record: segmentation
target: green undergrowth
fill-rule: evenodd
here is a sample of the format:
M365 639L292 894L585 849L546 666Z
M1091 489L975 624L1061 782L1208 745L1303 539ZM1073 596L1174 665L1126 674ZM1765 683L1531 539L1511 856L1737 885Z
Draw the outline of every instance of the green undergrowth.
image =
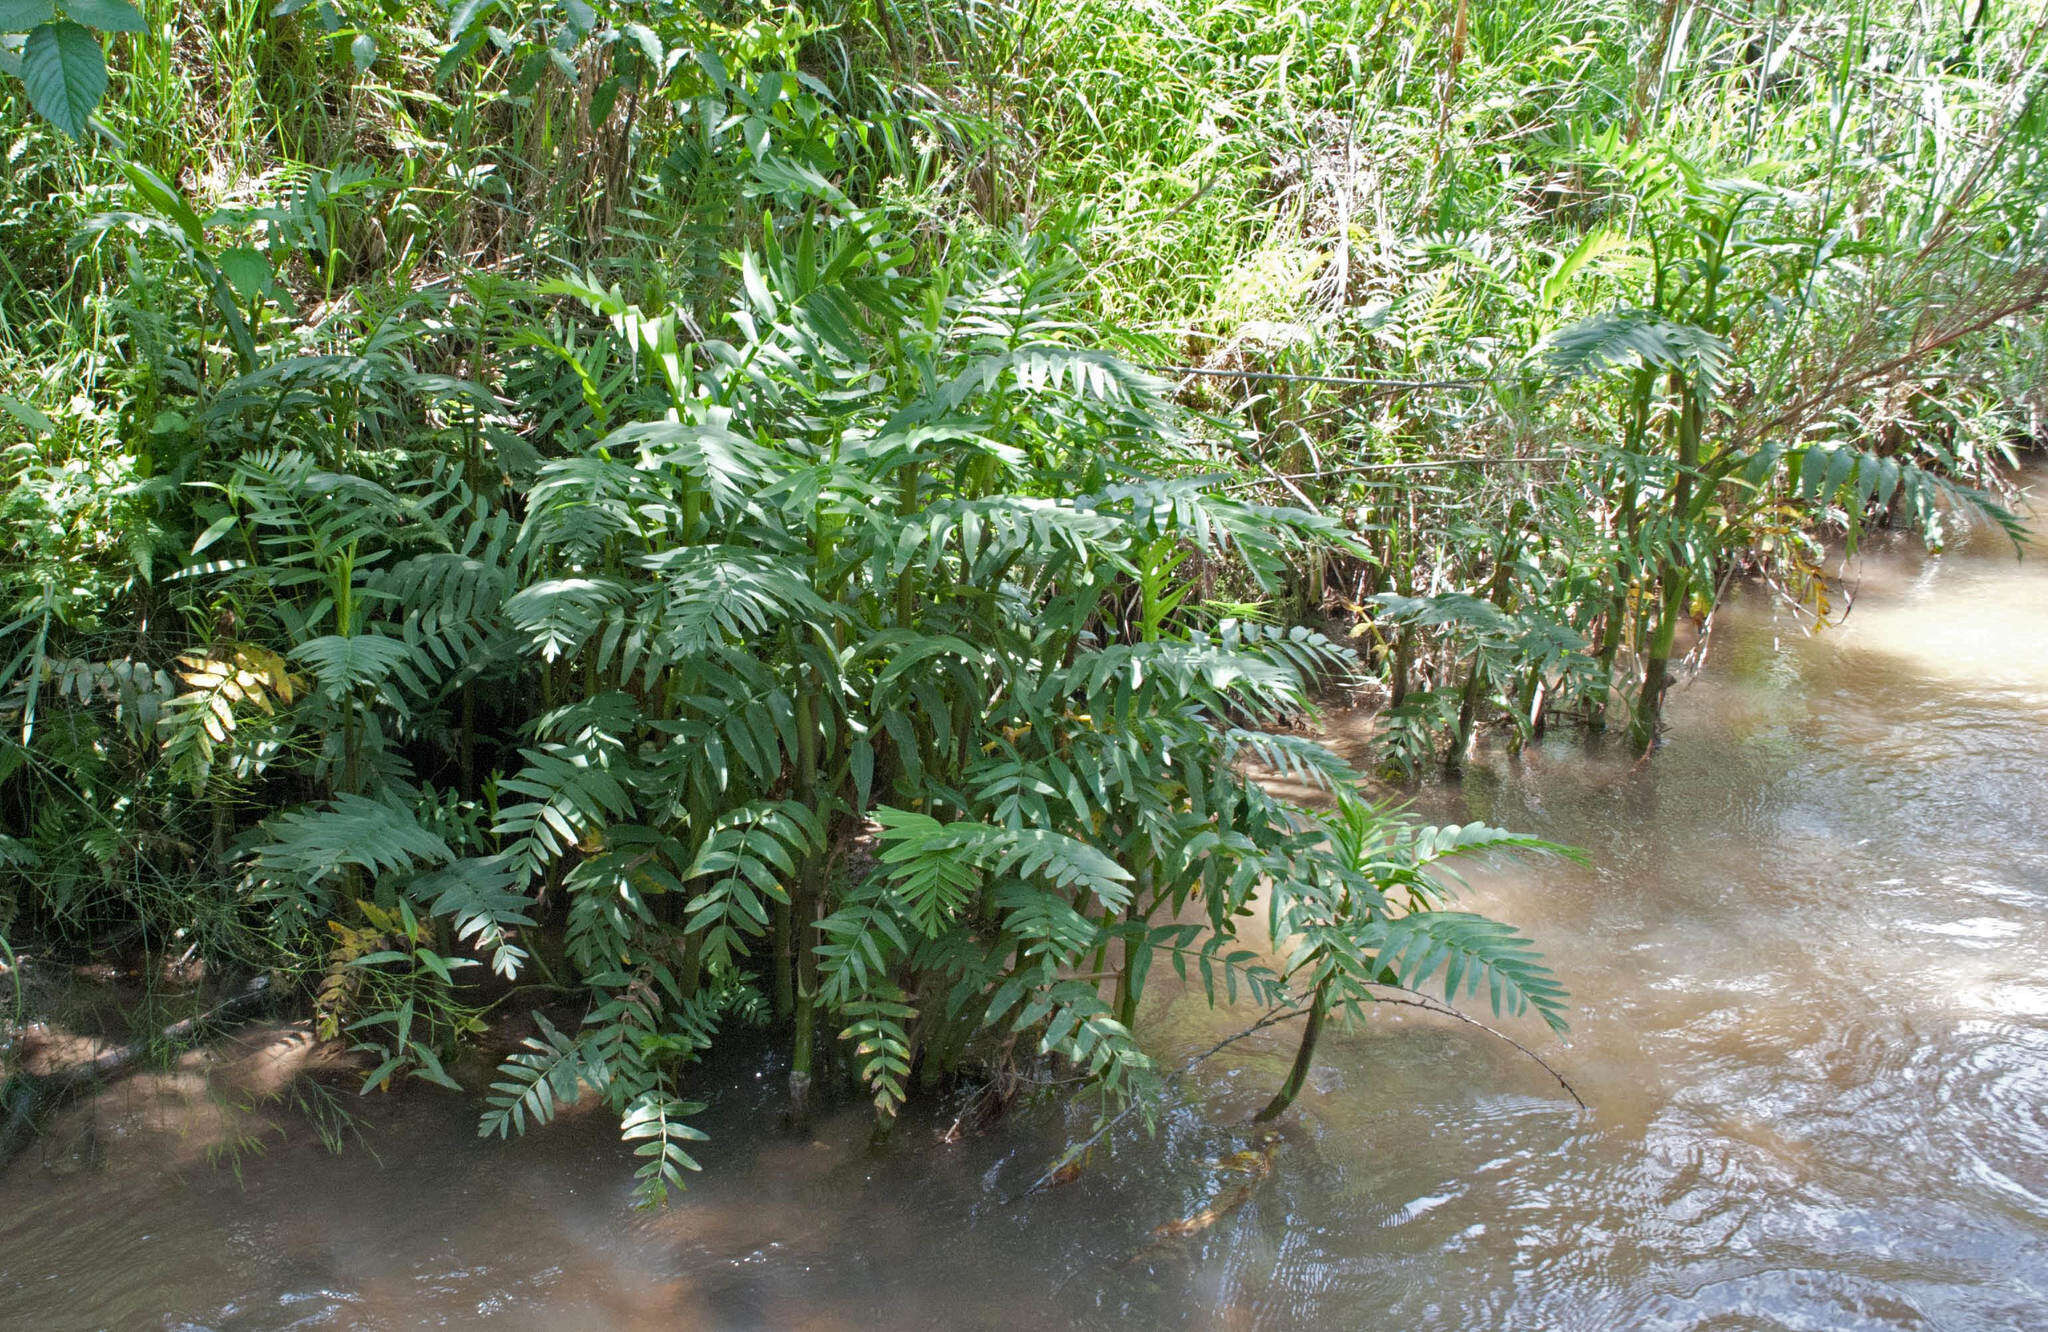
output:
M0 938L62 955L119 938L233 973L268 972L371 1061L370 1086L436 1081L507 992L549 1000L487 1098L485 1131L523 1132L591 1089L615 1108L655 1201L691 1170L692 1061L727 1031L765 1027L789 1050L792 1114L851 1079L887 1125L907 1098L969 1071L1053 1058L1116 1105L1159 1085L1133 1027L1161 962L1223 1001L1356 1019L1376 997L1416 989L1562 1025L1565 993L1519 933L1457 909L1447 856L1557 849L1491 829L1418 829L1295 727L1326 687L1386 682L1382 765L1395 776L1463 758L1489 726L1520 745L1550 724L1623 725L1644 748L1732 577L1764 579L1819 621L1830 611L1825 539L1898 524L1938 545L1961 522L2004 523L2002 470L2041 427L2043 17L2021 6L1363 3L1194 3L378 4L1 3L0 381L8 552L0 564ZM1326 787L1315 809L1270 794L1255 769Z

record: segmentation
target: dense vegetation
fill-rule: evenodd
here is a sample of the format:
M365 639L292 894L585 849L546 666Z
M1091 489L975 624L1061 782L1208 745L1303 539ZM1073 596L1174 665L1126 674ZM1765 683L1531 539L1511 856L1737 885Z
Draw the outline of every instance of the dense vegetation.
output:
M1929 540L1998 506L1999 469L2041 427L2046 15L2019 4L1402 3L800 3L464 4L0 0L0 430L10 542L0 569L0 940L64 951L138 940L152 953L276 975L373 1060L369 1084L432 1080L513 982L550 1000L490 1091L486 1131L521 1132L588 1087L617 1108L656 1199L689 1167L690 1062L728 1028L764 1027L787 1045L795 1114L828 1068L858 1076L886 1123L917 1083L1033 1057L1059 1058L1116 1101L1158 1081L1130 1030L1153 966L1308 1019L1298 1080L1324 1018L1427 983L1560 1024L1564 993L1513 930L1451 908L1440 858L1534 844L1488 828L1421 829L1359 795L1360 776L1292 729L1324 687L1385 679L1387 767L1460 761L1487 724L1518 745L1561 716L1653 745L1664 695L1735 577L1763 579L1823 618L1826 538L1910 523ZM1269 794L1253 767L1314 779L1333 793L1320 811Z

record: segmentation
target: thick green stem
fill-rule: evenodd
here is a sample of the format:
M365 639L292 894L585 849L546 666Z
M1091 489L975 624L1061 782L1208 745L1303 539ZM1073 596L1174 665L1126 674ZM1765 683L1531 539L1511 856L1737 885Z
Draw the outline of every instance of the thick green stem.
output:
M773 913L774 994L775 1013L778 1021L790 1021L795 1011L795 991L792 916L791 904L786 901L776 904Z
M1608 611L1599 653L1598 692L1593 702L1590 723L1594 731L1606 730L1608 706L1614 687L1614 670L1626 623L1628 600L1628 587L1623 583L1619 588Z
M954 1025L943 1014L929 1013L922 1016L924 1026L928 1033L922 1043L922 1057L917 1065L917 1083L920 1089L927 1091L937 1088L948 1071L947 1054L953 1034Z
M1455 743L1447 764L1451 768L1456 768L1470 756L1479 705L1483 698L1485 683L1485 661L1483 651L1475 647L1469 667L1461 701ZM1510 584L1518 547L1518 528L1524 507L1518 500L1509 513L1507 529L1496 552L1495 567L1486 589L1486 599L1505 612L1510 600Z
M1470 756L1479 704L1484 688L1483 657L1475 650L1470 661L1462 694L1454 742L1446 763L1448 769L1457 769Z
M1516 701L1516 728L1511 741L1511 751L1519 753L1528 741L1538 738L1542 735L1546 695L1545 682L1540 670L1531 670L1526 675Z
M1643 684L1632 729L1632 739L1638 751L1646 751L1656 743L1664 695L1669 684L1669 664L1678 621L1685 611L1689 580L1688 570L1678 562L1676 552L1667 552L1661 578L1661 605L1651 634ZM1682 372L1672 371L1670 382L1679 407L1676 424L1677 450L1676 474L1671 490L1670 512L1674 530L1682 530L1692 516L1693 474L1698 465L1703 403Z
M947 1013L935 1005L926 1011L928 1025L921 1039L920 1085L928 1089L935 1087L958 1070L969 1045L988 1015L985 1005L971 1004L960 1013Z
M1140 850L1131 900L1125 914L1125 932L1122 965L1118 972L1114 1005L1117 1021L1127 1029L1134 1027L1139 1002L1150 961L1150 942L1145 923L1156 904L1152 903L1153 873L1149 856Z
M1640 519L1638 475L1632 470L1627 473L1614 524L1614 532L1621 544L1615 561L1613 594L1600 653L1600 693L1591 717L1593 730L1604 732L1614 684L1615 663L1626 632L1630 592L1635 580L1636 548ZM1637 372L1631 389L1630 412L1624 426L1624 451L1632 455L1641 453L1648 429L1650 400L1654 390L1654 371L1647 368Z
M797 996L795 1007L795 1023L789 1078L789 1122L793 1129L802 1130L808 1127L810 1115L810 1095L813 1078L815 1027L815 1006L813 993L806 989Z
M681 991L685 999L693 997L701 986L702 972L702 935L692 933L685 944L682 972L679 981Z
M1415 530L1415 506L1412 492L1407 501L1407 520L1405 526L1400 508L1394 512L1390 526L1390 563L1393 567L1394 588L1398 595L1408 597L1414 594L1415 553L1407 535ZM1390 707L1399 708L1405 701L1409 691L1415 651L1416 630L1410 625L1402 628L1396 639L1390 683Z
M459 770L463 793L468 794L476 791L475 770L475 741L476 731L474 682L465 682L460 691L460 707L461 711L458 756Z
M1415 643L1415 630L1410 627L1404 627L1397 636L1394 653L1390 684L1389 707L1398 708L1405 702L1410 686Z
M1118 976L1115 1009L1117 1021L1127 1029L1134 1027L1137 1015L1139 992L1131 981L1131 969L1128 962Z
M1651 633L1644 677L1631 731L1631 739L1638 751L1646 751L1654 745L1660 724L1663 700L1669 684L1669 662L1674 643L1677 623L1684 609L1685 576L1681 570L1668 569L1664 575L1661 605L1655 626Z
M791 1126L800 1130L808 1125L812 1076L815 1017L814 997L817 990L816 959L811 949L811 930L818 913L824 866L820 849L805 854L792 883L792 900L787 912L788 983L793 990L795 1025L789 1081ZM819 808L818 728L812 692L804 689L795 701L798 748L798 790L805 803L815 811ZM778 973L778 986L786 979Z
M1326 1017L1327 991L1329 982L1326 978L1314 991L1301 1041L1293 1064L1285 1082L1269 1103L1254 1116L1254 1122L1268 1122L1285 1112L1299 1095L1313 1062L1317 1043Z
M915 621L918 588L915 565L905 568L899 576L895 590L896 624L906 626ZM907 518L916 511L919 485L919 469L916 463L908 463L899 468L897 514L899 518Z

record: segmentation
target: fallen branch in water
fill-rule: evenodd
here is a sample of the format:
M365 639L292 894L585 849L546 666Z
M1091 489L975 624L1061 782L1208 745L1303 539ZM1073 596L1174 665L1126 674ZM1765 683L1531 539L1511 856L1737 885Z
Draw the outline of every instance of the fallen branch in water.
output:
M1102 1124L1085 1139L1071 1147L1030 1186L1007 1201L1014 1203L1039 1191L1060 1174L1084 1156L1111 1131L1139 1107L1140 1102L1134 1099L1123 1110ZM1285 1004L1276 1007L1249 1027L1218 1042L1207 1050L1188 1059L1181 1068L1167 1078L1162 1089L1170 1089L1202 1063L1229 1046L1267 1028L1308 1014L1308 1008L1289 1009Z
M95 1058L42 1075L18 1073L0 1083L0 1110L7 1117L0 1125L0 1169L4 1167L34 1139L38 1119L61 1102L132 1068L149 1050L159 1045L184 1040L203 1028L257 1006L269 996L271 981L268 975L258 975L238 991L209 1010L175 1022L148 1040L136 1041L105 1052Z
M1375 1003L1417 1007L1429 1012L1451 1017L1481 1030L1508 1044L1542 1068L1564 1089L1581 1110L1590 1112L1590 1107L1563 1076L1542 1058L1508 1035L1446 1004L1441 1003L1420 992L1396 986L1384 986L1416 997L1404 999L1376 995L1372 998Z
M1422 993L1397 986L1381 986L1414 997L1400 998L1375 994L1372 998L1373 1003L1415 1007L1464 1022L1510 1045L1549 1074L1583 1112L1591 1109L1566 1078L1544 1059L1508 1035L1448 1005L1439 1002ZM1039 1191L1080 1160L1140 1106L1134 1101L1060 1156L1030 1186L1007 1201L1013 1204ZM1234 1044L1272 1026L1308 1015L1310 1009L1278 1006L1249 1027L1223 1039L1189 1059L1163 1083L1163 1089L1170 1089L1206 1060Z

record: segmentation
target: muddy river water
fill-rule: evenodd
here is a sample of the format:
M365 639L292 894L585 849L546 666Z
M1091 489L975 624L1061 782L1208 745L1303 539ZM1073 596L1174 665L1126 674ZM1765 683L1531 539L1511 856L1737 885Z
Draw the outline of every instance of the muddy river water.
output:
M888 1151L867 1151L865 1118L851 1111L794 1137L775 1128L776 1067L718 1068L702 1174L682 1201L655 1215L628 1210L631 1163L600 1113L509 1144L476 1139L474 1105L435 1091L350 1103L364 1142L332 1155L296 1109L258 1106L262 1119L146 1082L72 1117L0 1180L0 1328L1153 1326L1387 1329L1795 1329L2048 1327L2048 562L1985 537L1928 560L1915 547L1865 551L1849 619L1812 638L1761 594L1723 613L1710 668L1674 698L1670 744L1645 766L1559 733L1519 760L1493 755L1415 799L1432 820L1481 818L1587 848L1595 864L1506 866L1471 875L1473 903L1532 932L1573 991L1572 1034L1559 1044L1532 1021L1511 1028L1568 1076L1593 1109L1581 1113L1541 1071L1480 1031L1391 1009L1359 1031L1326 1033L1317 1067L1249 1201L1182 1241L1147 1249L1152 1227L1197 1210L1222 1187L1215 1161L1247 1146L1243 1122L1285 1073L1293 1031L1262 1034L1201 1067L1155 1134L1125 1133L1071 1185L1012 1201L1088 1117L1047 1104L946 1144L947 1112L906 1120ZM1142 1034L1166 1061L1204 1047L1249 1020L1163 990L1142 1015Z

